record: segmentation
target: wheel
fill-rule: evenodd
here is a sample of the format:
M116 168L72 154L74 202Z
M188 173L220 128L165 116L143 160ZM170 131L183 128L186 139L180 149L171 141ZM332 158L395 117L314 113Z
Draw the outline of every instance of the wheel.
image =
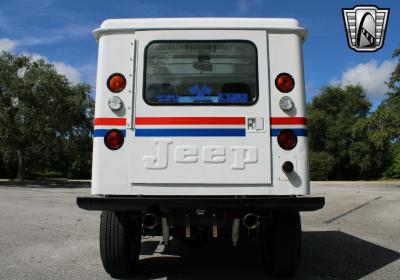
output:
M118 277L122 277L130 275L134 272L137 265L140 252L142 230L139 222L127 220L127 218L110 211L103 211L101 215L100 230L100 252L102 261L104 268L111 276Z
M267 271L273 276L278 277L290 277L296 272L301 256L301 237L302 233L301 228L301 224L299 212L288 212L276 213L272 215L272 218L267 225L262 225L262 236L261 236L264 246Z

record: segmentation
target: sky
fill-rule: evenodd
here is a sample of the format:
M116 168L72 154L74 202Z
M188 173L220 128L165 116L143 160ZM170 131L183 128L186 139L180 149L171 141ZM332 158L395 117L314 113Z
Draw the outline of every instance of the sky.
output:
M289 0L282 1L252 0L204 0L200 1L162 0L131 1L116 0L112 1L88 0L82 1L68 0L0 0L0 50L10 51L14 53L30 55L35 59L42 58L55 65L58 72L67 76L73 83L86 82L94 86L95 82L97 55L97 44L91 32L100 25L103 20L111 18L176 17L272 17L277 18L288 17L297 19L308 31L309 35L304 45L304 58L306 93L308 102L318 93L321 87L332 84L344 86L350 84L362 84L375 108L385 96L386 82L399 60L391 58L394 49L400 47L400 0L374 0L366 1L338 0L333 1ZM390 12L384 46L377 52L362 53L353 51L348 47L342 15L342 8L350 8L358 4L371 4L383 8L390 8Z

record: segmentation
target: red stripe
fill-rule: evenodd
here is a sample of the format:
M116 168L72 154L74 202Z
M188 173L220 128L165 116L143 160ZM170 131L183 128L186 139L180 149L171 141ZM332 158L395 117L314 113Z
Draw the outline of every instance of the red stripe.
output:
M273 125L290 125L288 124L295 125L306 125L307 123L307 119L303 117L271 117L270 122Z
M138 125L245 125L245 117L136 117L135 122Z
M245 125L245 117L136 117L136 124L141 125ZM306 125L307 123L307 119L303 117L271 117L269 122L273 125L287 125L291 124ZM94 125L126 125L126 118L95 118Z
M126 124L126 118L95 118L94 123L95 127L97 125L114 125L125 126Z

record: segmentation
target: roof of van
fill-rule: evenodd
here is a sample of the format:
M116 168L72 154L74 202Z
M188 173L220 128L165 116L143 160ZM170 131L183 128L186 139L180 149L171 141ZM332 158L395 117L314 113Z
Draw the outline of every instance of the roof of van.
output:
M198 29L208 29L255 30L272 30L298 33L304 40L306 36L306 30L300 26L297 20L290 18L205 18L146 18L124 19L109 19L104 21L101 25L99 29L94 30L94 36L98 39L103 33L107 33L142 30L165 30Z

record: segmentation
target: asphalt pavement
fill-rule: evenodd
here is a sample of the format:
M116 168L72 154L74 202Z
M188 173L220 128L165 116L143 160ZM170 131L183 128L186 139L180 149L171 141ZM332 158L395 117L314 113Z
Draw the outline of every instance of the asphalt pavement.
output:
M314 212L302 213L303 237L302 260L295 279L400 279L400 181L389 182L312 182L312 195L326 197L326 205L324 209ZM0 189L0 279L111 279L102 267L99 253L98 238L100 213L81 210L75 204L76 197L89 194L90 188L64 188L60 185L42 187L38 185L27 187L2 185ZM263 268L260 247L257 241L241 239L237 247L233 247L229 240L214 241L199 249L189 250L173 239L168 246L162 245L157 238L149 238L142 239L142 251L138 275L133 279L230 279L269 279Z

